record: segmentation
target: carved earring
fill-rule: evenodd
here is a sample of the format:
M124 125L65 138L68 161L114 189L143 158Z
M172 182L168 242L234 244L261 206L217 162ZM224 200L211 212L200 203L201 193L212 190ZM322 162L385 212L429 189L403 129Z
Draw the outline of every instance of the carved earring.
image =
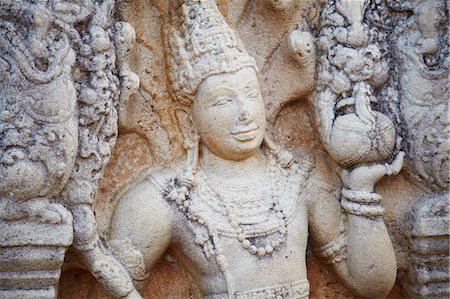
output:
M198 164L199 150L199 146L200 138L198 134L195 134L192 141L187 145L187 157L185 167L186 171L193 174L193 176L196 172ZM185 142L185 147L186 145L186 140Z
M186 173L195 174L197 167L198 163L199 149L200 136L198 134L191 116L185 109L180 107L175 111L178 123L180 126L183 136L183 147L187 152L185 168ZM187 127L180 124L190 123L190 130L185 128Z

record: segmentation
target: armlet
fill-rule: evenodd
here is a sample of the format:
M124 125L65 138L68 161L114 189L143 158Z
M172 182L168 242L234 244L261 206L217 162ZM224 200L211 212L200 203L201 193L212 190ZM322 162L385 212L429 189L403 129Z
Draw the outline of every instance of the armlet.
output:
M327 264L334 264L342 261L346 259L346 253L347 243L346 234L343 229L338 236L328 243L318 248L313 249L313 251L318 258Z

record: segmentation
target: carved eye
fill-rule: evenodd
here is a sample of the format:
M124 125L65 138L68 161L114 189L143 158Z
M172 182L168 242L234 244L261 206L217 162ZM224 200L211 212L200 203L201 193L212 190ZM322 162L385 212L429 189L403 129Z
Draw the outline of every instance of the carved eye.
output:
M232 99L230 97L226 96L220 96L218 97L217 97L215 102L214 102L213 106L224 106L230 103L231 103Z
M260 97L260 93L256 90L250 90L247 94L247 98L251 100L255 100L259 98Z

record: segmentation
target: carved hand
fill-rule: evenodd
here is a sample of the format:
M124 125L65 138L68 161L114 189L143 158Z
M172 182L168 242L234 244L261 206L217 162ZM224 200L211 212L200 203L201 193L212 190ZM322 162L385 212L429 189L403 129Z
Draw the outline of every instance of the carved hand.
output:
M373 189L376 182L386 175L395 175L399 173L402 168L405 154L402 150L396 156L394 160L390 163L366 165L359 166L351 171L344 169L343 168L340 175L344 185L345 186L350 189L355 190L373 192Z

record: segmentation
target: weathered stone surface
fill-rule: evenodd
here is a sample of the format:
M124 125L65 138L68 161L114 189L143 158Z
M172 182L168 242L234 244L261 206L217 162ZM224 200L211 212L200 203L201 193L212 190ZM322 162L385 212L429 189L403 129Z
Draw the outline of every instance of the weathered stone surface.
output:
M131 280L121 265L103 249L99 243L95 216L92 208L98 184L117 136L117 109L119 99L124 102L129 95L134 92L138 84L138 77L129 70L125 58L134 40L134 31L128 23L115 21L112 14L115 5L115 1L82 1L73 3L69 1L6 1L0 2L0 61L1 67L0 92L0 174L0 224L1 228L0 251L5 263L1 273L0 292L2 297L56 297L55 288L59 279L65 251L71 245L76 248L83 261L100 282L108 280L107 289L112 293L126 295L131 287ZM8 264L13 255L22 255L21 261L16 261L13 268Z
M0 298L200 298L205 297L292 298L347 298L383 296L390 298L445 298L449 296L449 85L449 0L358 0L284 1L98 0L4 1L0 1Z

